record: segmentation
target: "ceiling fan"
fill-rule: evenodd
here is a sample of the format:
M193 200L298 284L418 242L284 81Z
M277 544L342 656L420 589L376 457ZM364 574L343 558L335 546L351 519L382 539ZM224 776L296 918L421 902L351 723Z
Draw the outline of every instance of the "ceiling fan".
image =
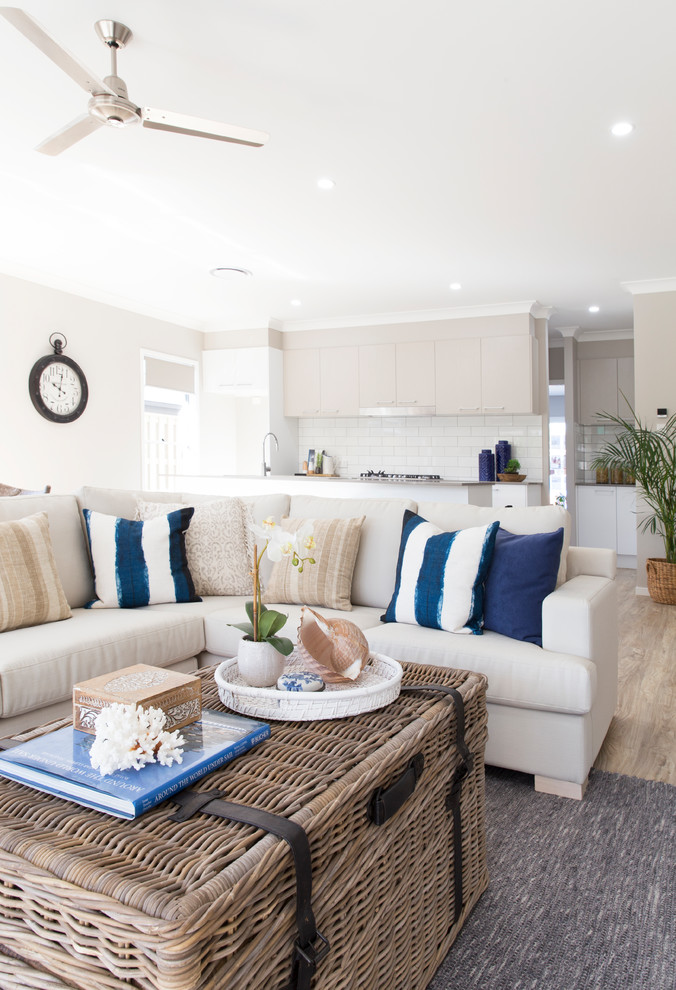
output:
M117 54L132 38L132 33L125 25L113 20L96 21L95 29L99 38L110 49L111 73L102 81L74 56L61 46L25 11L14 7L0 7L0 14L78 84L91 95L88 105L88 113L75 119L35 148L46 155L56 156L105 124L117 127L123 127L139 122L146 127L258 147L262 146L270 137L267 133L164 110L137 106L130 101L125 83L117 74Z

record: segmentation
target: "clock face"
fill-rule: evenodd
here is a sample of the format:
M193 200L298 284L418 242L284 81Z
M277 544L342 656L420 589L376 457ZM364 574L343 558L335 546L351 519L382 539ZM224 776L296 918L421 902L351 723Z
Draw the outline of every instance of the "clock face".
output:
M46 418L54 422L66 423L74 421L81 415L87 405L88 393L86 379L83 372L75 362L61 354L40 359L32 369L29 384L31 398L37 411Z

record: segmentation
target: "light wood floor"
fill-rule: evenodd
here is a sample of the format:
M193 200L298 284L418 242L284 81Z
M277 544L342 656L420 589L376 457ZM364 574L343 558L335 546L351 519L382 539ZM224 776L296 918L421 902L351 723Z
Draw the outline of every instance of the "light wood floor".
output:
M619 625L619 680L618 707L601 750L594 765L597 769L676 784L676 606L659 604L650 598L635 595L636 570L620 569L618 573Z

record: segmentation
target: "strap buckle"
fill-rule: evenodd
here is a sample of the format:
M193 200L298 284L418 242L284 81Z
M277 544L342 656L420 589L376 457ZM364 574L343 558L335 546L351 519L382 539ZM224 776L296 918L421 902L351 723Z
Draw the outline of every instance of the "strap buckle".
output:
M316 930L315 937L315 941L319 940L321 944L317 946L312 941L303 946L298 938L295 943L295 950L297 957L303 961L310 969L313 975L316 970L317 965L323 961L328 955L330 951L330 945L328 939L318 930Z

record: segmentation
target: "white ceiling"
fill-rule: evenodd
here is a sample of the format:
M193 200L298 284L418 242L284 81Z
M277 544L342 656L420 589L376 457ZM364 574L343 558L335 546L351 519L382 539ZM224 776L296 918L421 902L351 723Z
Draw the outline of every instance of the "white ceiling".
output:
M123 131L105 127L54 159L31 149L86 109L87 94L0 18L0 96L3 131L0 161L0 269L204 330L346 321L389 314L536 301L555 309L551 325L606 330L632 327L632 299L620 283L676 276L676 111L675 6L671 0L565 0L416 0L136 0L33 0L22 7L101 78L108 73L108 53L94 33L95 19L122 20L135 33L117 68L134 102L269 131L268 145L254 148L134 127ZM249 268L255 277L234 285L208 275L216 265ZM622 118L635 123L635 133L620 141L608 129ZM315 181L326 174L337 182L333 192L318 191Z

